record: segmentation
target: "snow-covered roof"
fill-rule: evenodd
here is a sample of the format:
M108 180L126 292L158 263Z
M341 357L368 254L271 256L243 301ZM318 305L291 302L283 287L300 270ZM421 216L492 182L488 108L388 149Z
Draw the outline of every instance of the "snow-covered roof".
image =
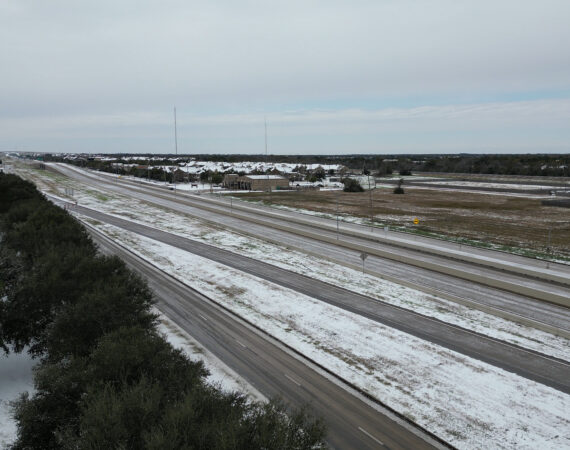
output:
M324 169L326 171L333 170L337 171L341 169L343 166L338 164L307 164L303 166L305 166L307 170L315 170L320 167Z
M344 166L337 164L308 164L273 162L258 162L246 161L238 162L216 161L201 161L193 159L187 162L180 161L180 158L171 158L167 159L180 167L178 168L188 174L200 174L206 171L224 173L244 173L246 174L264 172L275 170L283 174L290 174L296 172L303 167L310 171L314 170L321 166L327 172L330 170L338 171ZM152 157L140 155L141 156L129 156L121 157L121 159L128 162L135 161L148 161L149 165L152 161L164 159L162 157L152 156ZM116 161L118 157L98 156L94 158L104 161ZM159 167L169 171L173 169L168 165L159 164L152 167ZM74 155L67 155L66 158L73 159Z
M248 178L253 179L285 179L284 177L277 175L247 175Z

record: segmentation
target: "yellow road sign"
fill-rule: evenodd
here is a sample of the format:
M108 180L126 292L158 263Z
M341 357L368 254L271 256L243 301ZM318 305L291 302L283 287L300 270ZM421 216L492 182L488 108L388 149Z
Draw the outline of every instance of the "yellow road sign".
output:
M414 218L413 223L417 225L418 223L419 225L419 220L418 218Z

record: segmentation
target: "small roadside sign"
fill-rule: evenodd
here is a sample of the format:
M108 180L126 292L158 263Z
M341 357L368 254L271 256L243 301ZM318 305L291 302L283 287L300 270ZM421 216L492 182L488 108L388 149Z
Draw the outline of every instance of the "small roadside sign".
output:
M368 256L369 255L365 252L362 252L360 256L360 257L362 261L362 271L364 274L364 263L366 259Z
M419 224L419 220L417 217L413 219L413 223L416 225Z

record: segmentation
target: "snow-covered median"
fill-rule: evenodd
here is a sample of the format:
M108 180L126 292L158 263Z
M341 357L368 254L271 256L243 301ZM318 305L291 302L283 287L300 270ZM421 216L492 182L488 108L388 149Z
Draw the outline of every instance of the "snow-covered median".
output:
M553 389L430 343L282 287L175 248L105 224L100 229L154 264L233 311L375 397L460 448L527 448L558 449L570 447L570 396Z
M570 351L570 340L463 306L448 300L350 269L341 265L258 239L236 233L204 222L192 217L145 204L143 208L134 206L124 198L110 198L104 203L89 195L84 195L79 199L82 205L107 213L184 237L189 238L272 264L344 288L349 287L352 291L456 325L536 351L563 359L569 359Z

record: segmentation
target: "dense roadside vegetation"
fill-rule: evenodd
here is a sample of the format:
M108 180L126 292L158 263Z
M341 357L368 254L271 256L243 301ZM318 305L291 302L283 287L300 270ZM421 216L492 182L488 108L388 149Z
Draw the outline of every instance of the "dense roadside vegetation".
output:
M24 395L15 403L15 414L18 424L18 437L12 449L101 448L149 449L180 448L319 448L323 446L324 430L322 422L311 419L302 410L285 414L286 408L278 400L265 404L250 403L239 393L226 393L205 383L207 372L202 363L191 361L165 341L155 328L157 318L151 311L153 296L145 281L128 269L119 258L98 255L92 241L82 226L64 211L47 201L32 184L12 175L0 174L0 342L4 351L28 351L39 360L35 373L35 392L32 396Z

